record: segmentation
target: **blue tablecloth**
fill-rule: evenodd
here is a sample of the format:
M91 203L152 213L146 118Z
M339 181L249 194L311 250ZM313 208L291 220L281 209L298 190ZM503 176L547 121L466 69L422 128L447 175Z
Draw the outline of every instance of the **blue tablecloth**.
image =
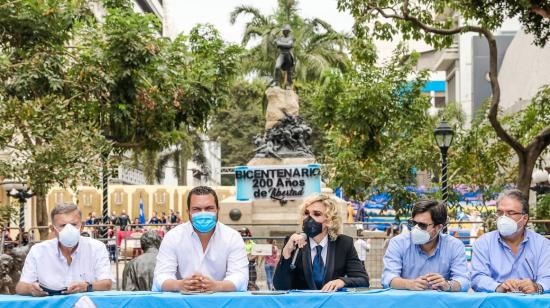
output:
M299 307L303 308L316 307L373 307L377 308L388 307L460 307L464 308L479 307L550 307L550 294L540 295L470 293L451 293L431 291L419 292L396 290L372 290L363 292L314 293L294 292L282 295L253 295L247 292L237 293L220 293L204 295L183 295L176 293L139 292L99 292L66 296L58 296L42 298L2 295L0 297L0 307L70 307L82 296L87 296L99 307L133 307L166 307L170 306L185 307L243 307L247 308L262 307Z

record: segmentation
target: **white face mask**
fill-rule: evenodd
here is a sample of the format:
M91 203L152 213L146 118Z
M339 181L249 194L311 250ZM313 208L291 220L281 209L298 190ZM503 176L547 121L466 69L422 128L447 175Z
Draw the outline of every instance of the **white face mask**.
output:
M517 232L518 230L518 225L516 221L509 217L505 216L502 216L497 219L497 228L502 236L509 236Z
M58 229L59 234L58 241L64 246L70 248L74 247L78 244L80 237L80 230L72 225L73 224L67 224L60 233Z
M414 226L411 232L411 235L413 243L417 245L421 245L425 244L429 242L431 238L429 232L426 231L421 229L417 226Z

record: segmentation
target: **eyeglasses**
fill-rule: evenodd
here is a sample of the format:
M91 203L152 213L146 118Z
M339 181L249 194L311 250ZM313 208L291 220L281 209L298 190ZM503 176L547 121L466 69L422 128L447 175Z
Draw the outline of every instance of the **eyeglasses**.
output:
M311 215L315 217L320 217L324 215L324 213L320 211L313 211L310 215L310 211L308 210L307 209L304 213L304 216L308 216Z
M504 215L508 217L518 217L518 215L522 215L526 214L524 212L506 211L497 210L496 214L497 218L504 216Z
M411 228L418 225L419 228L423 230L427 230L427 228L431 225L435 225L434 223L428 224L420 222L414 221L413 219L409 219L408 222L408 226Z

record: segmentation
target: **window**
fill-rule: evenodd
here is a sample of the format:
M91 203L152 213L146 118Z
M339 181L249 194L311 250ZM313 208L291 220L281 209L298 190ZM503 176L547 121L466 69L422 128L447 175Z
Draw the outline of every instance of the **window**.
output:
M166 195L165 197L165 192L159 192L155 195L157 195L157 203L160 204L164 204L166 200L165 201Z
M445 97L443 96L436 96L434 99L434 104L436 108L444 108L445 106Z
M57 191L55 194L55 200L56 204L59 204L64 202L64 192L62 191Z
M115 198L114 203L117 205L121 205L123 203L123 199L122 192L120 191L116 191L114 194L114 200Z
M87 193L83 194L83 200L84 206L89 207L93 206L92 205L92 200L93 198L91 193Z

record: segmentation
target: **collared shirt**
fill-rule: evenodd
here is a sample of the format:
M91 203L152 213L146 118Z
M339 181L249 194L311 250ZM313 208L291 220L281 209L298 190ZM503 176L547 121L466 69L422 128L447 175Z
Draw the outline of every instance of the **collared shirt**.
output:
M322 246L321 256L324 264L326 265L327 254L328 248L328 235L323 238L319 244L316 243L313 239L314 238L309 238L309 243L311 251L311 257L312 265L314 259L317 254L316 246Z
M550 241L532 230L526 229L524 238L518 249L518 254L514 255L510 247L501 237L498 231L493 231L485 234L476 241L473 248L471 266L472 264L472 287L475 291L494 292L499 284L509 279L532 279L541 285L546 292L550 291Z
M46 287L50 289L57 290L63 289L73 282L92 282L106 279L110 279L114 282L111 272L111 268L108 253L105 245L97 240L86 237L80 237L79 243L72 255L72 261L69 266L66 259L60 251L57 238L44 241L33 246L30 250L22 270L20 281L28 283L38 282Z
M464 244L459 240L447 234L440 234L436 248L432 255L428 256L421 248L420 245L416 245L412 242L411 233L405 233L394 237L390 240L388 248L384 257L384 268L381 279L382 285L386 288L390 287L390 283L394 278L399 277L406 279L415 279L420 276L430 273L438 273L448 280L458 281L461 286L461 291L467 291L470 287L470 278L467 264Z
M237 291L246 291L248 280L248 260L243 239L237 231L219 222L217 223L213 234L209 241L207 248L203 251L202 245L198 236L192 226L191 222L187 222L172 229L165 235L160 247L154 274L153 291L160 291L163 283L169 279L179 279L186 278L197 272L209 277L214 280L219 281L226 280L232 282L235 286Z

